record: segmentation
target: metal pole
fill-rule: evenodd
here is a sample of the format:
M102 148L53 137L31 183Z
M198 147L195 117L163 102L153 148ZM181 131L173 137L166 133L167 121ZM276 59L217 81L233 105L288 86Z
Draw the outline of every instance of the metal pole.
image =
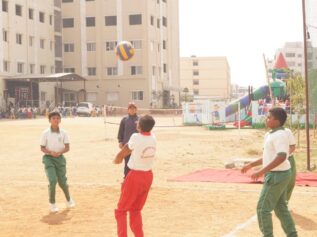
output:
M305 85L305 89L306 109L306 134L307 152L306 150L307 156L307 170L309 170L311 169L310 162L310 147L309 120L309 91L308 89L309 85L308 81L307 64L307 40L306 21L305 0L302 0L302 5L303 25L303 32L304 52L304 71Z
M268 83L269 93L272 103L272 104L274 108L275 102L273 98L272 88L271 88L269 75L268 70L266 58L264 54L263 53L263 58L265 67L267 82Z

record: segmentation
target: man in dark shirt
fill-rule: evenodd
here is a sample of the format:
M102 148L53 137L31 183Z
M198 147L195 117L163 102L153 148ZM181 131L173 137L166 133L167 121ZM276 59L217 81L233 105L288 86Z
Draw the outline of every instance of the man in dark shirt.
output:
M137 114L137 109L136 105L132 102L131 101L128 105L128 116L125 116L121 121L118 133L118 138L119 146L120 150L125 144L127 144L130 138L133 133L137 133L137 122L139 118ZM125 156L124 174L124 178L126 177L129 171L129 169L127 165L128 161L129 161L130 155L126 157Z

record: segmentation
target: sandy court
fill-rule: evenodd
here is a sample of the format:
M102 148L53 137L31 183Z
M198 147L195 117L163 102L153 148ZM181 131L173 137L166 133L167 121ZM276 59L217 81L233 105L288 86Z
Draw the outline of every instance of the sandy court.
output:
M0 154L0 236L28 237L69 236L97 236L116 236L116 224L113 211L116 206L120 191L123 167L113 165L112 160L118 150L116 137L118 126L114 124L104 124L103 118L70 118L62 120L62 127L68 131L71 141L71 151L66 154L69 184L71 193L78 206L68 211L65 207L65 200L59 187L57 187L57 203L61 210L58 214L49 214L48 209L47 181L43 168L39 146L40 133L49 125L46 119L9 121L0 121L0 137L1 141ZM168 182L167 179L205 168L224 168L224 162L231 158L244 157L255 157L260 154L264 131L256 130L240 130L209 131L199 127L159 127L154 129L158 140L157 159L154 170L154 182L143 212L145 236L156 237L250 237L261 236L254 218L256 205L261 185L202 183L184 183ZM301 237L317 237L317 188L296 187L291 204L298 230ZM274 216L275 236L284 236L278 222ZM158 124L170 124L169 120L158 118ZM119 121L114 117L112 121Z

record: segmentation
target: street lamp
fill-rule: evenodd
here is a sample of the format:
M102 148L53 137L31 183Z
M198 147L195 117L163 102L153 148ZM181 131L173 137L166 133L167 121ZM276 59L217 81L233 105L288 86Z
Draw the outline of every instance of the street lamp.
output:
M187 94L189 91L189 90L186 86L183 90L184 94L185 94L184 99L186 103L187 101Z

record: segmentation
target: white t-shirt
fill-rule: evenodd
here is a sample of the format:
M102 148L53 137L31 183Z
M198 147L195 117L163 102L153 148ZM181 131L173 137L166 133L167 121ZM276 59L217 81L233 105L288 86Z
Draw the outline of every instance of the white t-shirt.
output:
M40 145L44 147L50 151L56 152L60 152L65 148L65 144L69 144L69 139L67 134L63 129L59 129L59 132L54 132L50 129L52 128L49 128L43 131L41 138Z
M131 137L128 143L128 147L132 151L128 164L127 164L130 169L135 170L148 171L152 169L154 161L156 150L156 139L154 135L155 134L148 135L144 135L140 133L134 133Z
M288 132L285 131L285 129L280 129L278 130L269 132L265 134L264 142L263 159L263 166L267 166L270 163L276 158L279 153L285 153L287 158L289 153L289 144ZM284 171L290 169L290 164L288 160L289 159L287 159L278 166L271 170L272 171Z
M296 145L296 140L292 132L289 128L285 128L286 133L287 131L289 142L290 147L292 145ZM291 155L290 153L289 155Z

